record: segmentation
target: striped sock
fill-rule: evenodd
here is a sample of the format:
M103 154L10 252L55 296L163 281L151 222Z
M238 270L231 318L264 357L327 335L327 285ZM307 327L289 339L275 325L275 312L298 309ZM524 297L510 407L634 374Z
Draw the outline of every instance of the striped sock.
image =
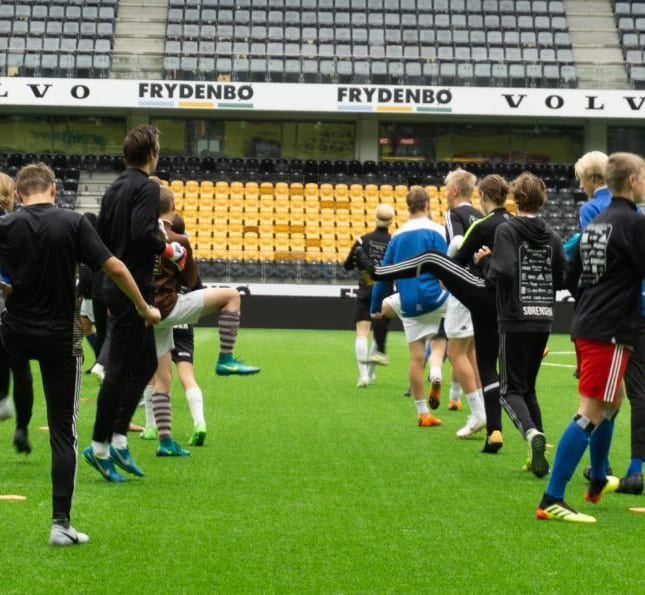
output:
M171 410L170 395L166 393L156 392L152 396L152 405L155 419L158 430L158 435L159 439L167 438L171 436Z
M240 311L225 310L221 310L218 317L218 321L220 344L220 354L232 354L240 323Z

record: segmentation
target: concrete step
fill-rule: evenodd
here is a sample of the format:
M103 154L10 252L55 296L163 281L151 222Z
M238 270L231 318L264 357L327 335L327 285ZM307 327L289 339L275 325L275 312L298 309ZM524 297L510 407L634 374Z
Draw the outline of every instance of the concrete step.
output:
M113 55L123 54L124 55L135 53L163 53L164 47L164 38L160 36L158 37L128 37L122 36L117 38L114 45Z

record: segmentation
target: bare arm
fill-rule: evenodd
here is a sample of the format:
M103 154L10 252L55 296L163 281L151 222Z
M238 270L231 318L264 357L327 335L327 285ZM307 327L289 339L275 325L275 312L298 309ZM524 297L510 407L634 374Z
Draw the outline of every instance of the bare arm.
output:
M131 300L140 316L146 320L149 324L156 324L161 318L160 311L156 308L147 304L142 295L136 283L124 263L118 258L111 256L102 265L106 273L123 293Z

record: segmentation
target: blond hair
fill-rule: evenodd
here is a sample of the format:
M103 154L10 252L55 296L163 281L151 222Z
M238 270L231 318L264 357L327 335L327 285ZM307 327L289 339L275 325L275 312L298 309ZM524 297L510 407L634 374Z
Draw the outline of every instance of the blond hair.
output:
M625 190L625 184L628 178L633 175L637 175L645 170L645 162L641 156L632 153L620 152L611 154L608 159L604 172L604 178L612 195L618 195Z
M576 178L582 181L592 181L596 183L605 183L605 169L608 158L606 154L600 151L591 151L579 158L574 167Z
M379 204L375 211L376 227L388 228L391 224L394 217L394 211L393 207L388 204Z
M473 174L465 170L458 168L448 173L444 180L445 186L452 182L459 189L459 196L470 199L471 196L477 184L477 177Z
M172 190L168 187L160 186L160 192L159 209L160 215L165 215L171 213L174 209L174 194Z
M0 172L0 210L8 211L12 209L13 205L14 183L11 177L4 173Z

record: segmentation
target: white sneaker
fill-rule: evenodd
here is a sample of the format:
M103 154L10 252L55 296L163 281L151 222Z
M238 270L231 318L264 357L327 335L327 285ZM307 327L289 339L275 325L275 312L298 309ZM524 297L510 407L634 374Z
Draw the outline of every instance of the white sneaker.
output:
M470 415L467 420L465 426L457 431L456 434L457 437L462 438L468 437L480 431L486 427L486 420L482 420L482 419L473 415Z
M364 388L368 386L370 383L369 379L367 378L359 378L359 379L356 386L360 388Z
M90 371L90 374L96 379L99 384L103 383L105 376L105 369L103 365L97 362L96 362Z
M376 376L377 375L373 374L368 377L368 384L373 384L376 380Z
M89 542L90 540L88 535L78 531L70 525L68 528L63 525L57 524L53 524L50 533L49 544L55 546L63 546L84 544Z
M390 360L387 355L378 351L373 352L368 358L368 362L376 364L385 366L390 364Z
M4 421L13 417L15 413L13 403L10 397L6 397L0 401L0 421Z

